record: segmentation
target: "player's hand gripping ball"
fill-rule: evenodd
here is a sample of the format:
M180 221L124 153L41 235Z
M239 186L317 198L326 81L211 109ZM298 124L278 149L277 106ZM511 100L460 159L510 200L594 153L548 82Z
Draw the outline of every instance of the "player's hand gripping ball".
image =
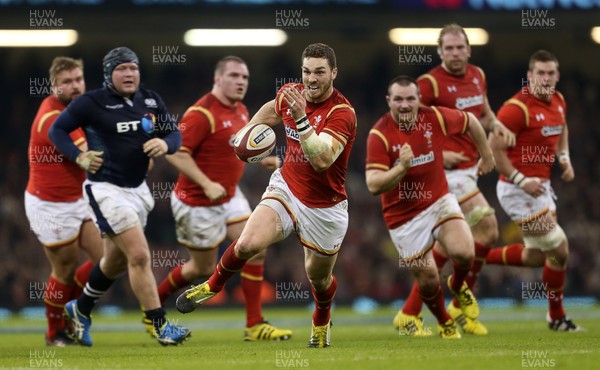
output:
M276 142L276 136L272 128L264 124L253 124L246 126L239 131L236 136L233 143L235 154L241 160L250 163L255 163L260 161L269 155L275 146Z

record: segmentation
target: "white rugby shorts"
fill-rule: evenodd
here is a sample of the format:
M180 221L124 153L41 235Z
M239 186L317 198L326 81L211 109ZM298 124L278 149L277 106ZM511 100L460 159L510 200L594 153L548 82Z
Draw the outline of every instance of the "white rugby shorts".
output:
M106 182L95 182L86 179L83 184L83 189L84 197L88 202L93 218L101 232L103 236L108 233L117 235L138 225L145 229L148 214L153 208L155 202L145 181L136 188L130 188L122 187Z
M251 213L251 208L246 198L239 188L240 187L236 187L235 194L228 202L214 206L191 206L184 203L176 197L175 193L171 193L171 205L172 211L176 224L176 233L178 242L186 247L198 249L208 249L216 247L225 239L228 225L247 220Z
M532 220L548 211L555 213L556 209L555 201L556 197L552 188L549 180L544 180L542 184L546 190L543 194L536 198L527 193L517 185L503 181L498 181L497 186L497 196L500 204L506 213L514 222L519 223L527 222L528 220Z
M480 192L477 183L478 178L477 171L477 166L464 169L446 169L445 172L450 192L455 195L459 203L462 203Z
M325 208L311 208L303 204L299 199L294 196L283 178L278 168L272 175L268 186L259 205L271 207L278 214L283 228L284 237L288 237L292 231L296 232L301 244L316 254L325 255L335 255L340 248L348 227L348 204L347 200L342 201L331 207Z
M402 260L409 261L425 254L428 250L432 248L439 232L439 226L444 222L450 219L463 219L464 217L455 196L450 193L448 193L406 223L394 229L389 230L391 238Z
M25 191L25 210L31 229L35 234L42 245L46 247L53 247L60 246L71 243L78 238L82 224L86 221L92 218L88 210L86 201L82 198L71 202L55 202L43 200Z

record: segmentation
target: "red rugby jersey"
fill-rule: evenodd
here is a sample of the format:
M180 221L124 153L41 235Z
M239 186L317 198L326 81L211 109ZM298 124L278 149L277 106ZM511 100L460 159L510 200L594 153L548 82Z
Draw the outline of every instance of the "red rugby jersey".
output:
M248 111L245 105L239 101L234 107L221 103L213 93L206 93L184 113L179 125L182 137L182 147L178 150L188 152L205 175L213 181L222 185L227 191L227 197L216 201L210 201L203 192L202 188L192 181L185 175L180 173L174 191L178 199L191 206L210 206L226 203L234 196L236 187L242 177L245 164L236 157L233 147L233 141L237 132L248 123L249 119Z
M526 176L550 179L551 168L554 163L559 140L566 125L566 103L561 93L555 92L549 102L538 99L531 93L528 88L524 87L503 105L498 112L498 118L509 129L517 135L516 146L506 149L506 153L513 166ZM499 178L504 181L508 181L502 174Z
M29 168L29 178L26 191L43 200L55 202L69 202L74 201L82 197L82 184L85 179L85 171L76 164L65 157L53 144L48 136L48 131L58 116L66 107L52 94L44 99L37 113L32 125L28 150ZM77 147L86 141L84 131L80 128L69 134Z
M483 71L472 64L468 64L464 75L456 76L449 73L441 66L434 67L430 72L419 77L418 82L422 98L422 104L428 106L434 105L461 110L472 113L478 118L482 116L485 99L487 95L487 83ZM451 135L445 140L443 148L448 151L463 152L469 160L458 164L454 169L462 169L471 167L477 164L479 156L476 146L468 135Z
M286 134L286 153L281 171L283 177L293 194L304 204L313 208L324 208L332 206L348 198L345 187L347 167L351 149L355 138L357 121L354 109L346 98L336 89L328 99L320 103L313 103L307 102L306 113L310 123L317 134L323 132L330 135L346 146L334 163L325 171L321 173L316 172L305 157L301 147L295 121L292 116L281 90L288 87L295 87L303 92L303 86L300 82L283 85L276 97L275 110L282 118Z
M386 171L393 167L399 159L401 146L407 143L411 146L414 156L411 167L397 186L381 195L383 216L388 229L396 228L411 220L443 196L449 192L443 165L442 150L446 136L465 134L468 126L468 117L466 113L458 110L432 106L419 108L417 121L409 126L409 130L400 129L399 124L395 122L389 112L380 118L370 131L367 141L367 148L366 171L377 169Z

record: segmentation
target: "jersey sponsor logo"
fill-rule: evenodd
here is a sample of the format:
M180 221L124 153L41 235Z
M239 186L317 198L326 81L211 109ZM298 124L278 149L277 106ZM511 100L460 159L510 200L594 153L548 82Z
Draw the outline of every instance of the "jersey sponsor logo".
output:
M538 113L540 114L535 114L535 118L537 122L539 122L546 119L545 118L545 117L543 113Z
M300 140L298 132L290 127L286 125L285 128L286 136L293 140L297 141L299 142Z
M434 160L434 153L435 152L431 151L427 154L423 154L419 156L412 159L411 162L411 167L413 167L421 165L435 161Z
M225 128L230 127L232 127L232 122L230 120L227 120L222 122L223 123L223 127Z
M563 126L561 125L559 126L543 126L541 130L541 134L545 137L558 135L562 134L563 130Z
M105 105L105 108L110 109L120 109L124 107L123 104L116 104L114 105Z
M453 92L457 92L457 87L454 85L449 85L451 86L447 86L447 88L448 92L452 93Z
M143 130L149 134L153 132L156 121L154 114L150 113L146 113L142 118L141 123Z
M481 105L484 103L484 97L481 95L476 95L476 96L461 98L457 98L456 101L456 108L462 110L472 107L476 106Z
M156 108L158 107L155 99L151 98L147 98L149 99L145 99L144 102L148 108Z
M136 121L117 122L116 125L117 129L117 133L122 133L130 131L137 131L138 127L138 124L140 124L140 120L134 120Z
M315 122L315 126L319 124L321 122L322 118L322 117L323 116L320 115L316 116L314 120Z

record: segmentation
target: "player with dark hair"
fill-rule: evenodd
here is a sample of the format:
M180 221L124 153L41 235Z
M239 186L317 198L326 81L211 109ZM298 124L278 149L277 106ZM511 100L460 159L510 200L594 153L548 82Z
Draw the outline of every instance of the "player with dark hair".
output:
M205 282L184 292L177 300L177 308L184 313L190 312L222 290L228 279L241 270L249 259L264 250L270 245L284 239L295 231L305 252L305 269L312 288L315 303L309 347L321 348L330 346L330 311L337 285L332 271L348 225L347 196L345 189L346 172L351 148L356 134L356 114L348 101L332 84L338 73L334 50L325 44L311 44L303 51L301 60L302 82L287 84L280 89L275 99L265 103L249 122L262 123L273 126L283 121L287 138L287 150L282 167L274 172L260 203L252 213L238 240L234 241L225 252L212 276Z
M125 46L110 51L103 59L104 88L91 91L77 99L60 115L50 131L50 137L60 151L88 172L87 179L84 183L84 194L93 213L94 219L104 238L104 256L91 272L83 293L78 299L68 302L65 307L65 312L75 327L77 341L84 346L92 346L92 340L89 332L91 325L90 313L98 299L106 292L121 273L127 271L133 292L144 309L145 317L153 323L158 342L163 345L178 345L190 335L189 330L168 322L158 297L156 282L150 264L150 253L143 229L154 202L145 180L150 159L177 151L181 144L181 136L164 103L158 94L140 87L139 61L137 55ZM69 140L68 133L80 127L86 132L90 150L83 152Z
M463 315L474 320L479 314L478 304L465 282L466 277L474 258L473 239L455 196L450 193L444 173L442 154L443 143L447 136L470 134L481 157L477 167L477 175L484 175L494 169L494 160L483 129L474 114L448 108L420 106L419 88L415 80L407 76L399 76L390 82L386 99L390 110L371 129L367 144L366 181L369 191L375 195L381 195L383 216L402 262L406 263L416 279L418 294L438 320L440 336L447 339L460 338L454 321L445 309L439 275L433 256L432 249L436 241L442 246L453 262L454 271L448 280L448 287L458 301ZM399 326L402 335L427 336L420 320L412 320L400 321Z
M471 49L466 31L458 24L450 24L443 27L438 37L438 53L443 63L418 78L423 104L427 106L435 105L461 110L474 114L486 131L495 133L502 137L509 146L514 144L514 136L495 116L490 107L487 97L487 84L486 77L482 69L468 62L471 55ZM443 152L445 172L450 192L456 196L466 220L471 229L474 240L475 259L466 279L469 288L473 290L480 271L485 261L485 257L498 239L498 228L494 209L490 207L477 185L477 170L478 152L473 139L467 135L450 135L444 143ZM397 328L400 322L418 322L422 305L415 283L403 308L394 319L394 324ZM458 300L454 299L448 306L448 312L458 322L465 333L480 335L487 335L487 329L479 320L462 316ZM432 251L438 268L442 268L449 258L441 246L437 244Z
M500 108L498 116L516 135L516 145L510 149L496 134L491 137L491 144L501 175L497 185L497 194L500 204L510 218L521 227L524 245L515 244L494 250L488 254L486 261L491 264L504 264L516 266L543 267L543 282L549 304L547 319L550 329L557 331L578 331L583 329L566 316L562 303L569 250L567 236L557 222L555 196L550 183L551 169L557 158L562 171L561 180L568 182L573 181L575 174L570 161L565 98L555 89L559 79L558 60L552 53L540 49L530 57L527 75L528 85L519 91Z
M245 166L235 155L232 145L236 132L248 123L249 113L242 101L247 91L249 80L249 70L244 60L235 56L228 56L220 59L215 68L213 89L188 109L181 120L182 145L177 153L167 156L167 160L179 170L180 174L171 198L171 206L176 223L177 241L188 249L191 259L172 270L158 286L159 298L163 304L170 295L199 278L210 276L215 267L219 245L226 238L233 241L239 237L251 212L248 201L238 186ZM261 309L261 294L266 250L251 258L241 271L241 282L246 304L246 325L244 340L285 340L291 337L292 331L275 328L263 319ZM261 162L264 166L273 170L277 168L277 157L271 156Z
M63 313L65 304L70 300L79 296L93 266L102 256L102 242L99 233L92 223L82 192L82 185L86 174L75 163L65 159L57 150L48 137L48 131L60 113L74 100L86 92L82 61L63 56L54 58L49 71L52 94L44 99L33 122L29 144L29 178L25 195L25 209L31 228L44 248L45 253L51 265L51 273L45 289L44 296L48 326L45 337L47 345L61 347L75 343L70 337L70 330L66 325ZM88 148L83 130L79 129L71 133L70 140L84 151ZM79 266L79 249L84 250L91 260Z

